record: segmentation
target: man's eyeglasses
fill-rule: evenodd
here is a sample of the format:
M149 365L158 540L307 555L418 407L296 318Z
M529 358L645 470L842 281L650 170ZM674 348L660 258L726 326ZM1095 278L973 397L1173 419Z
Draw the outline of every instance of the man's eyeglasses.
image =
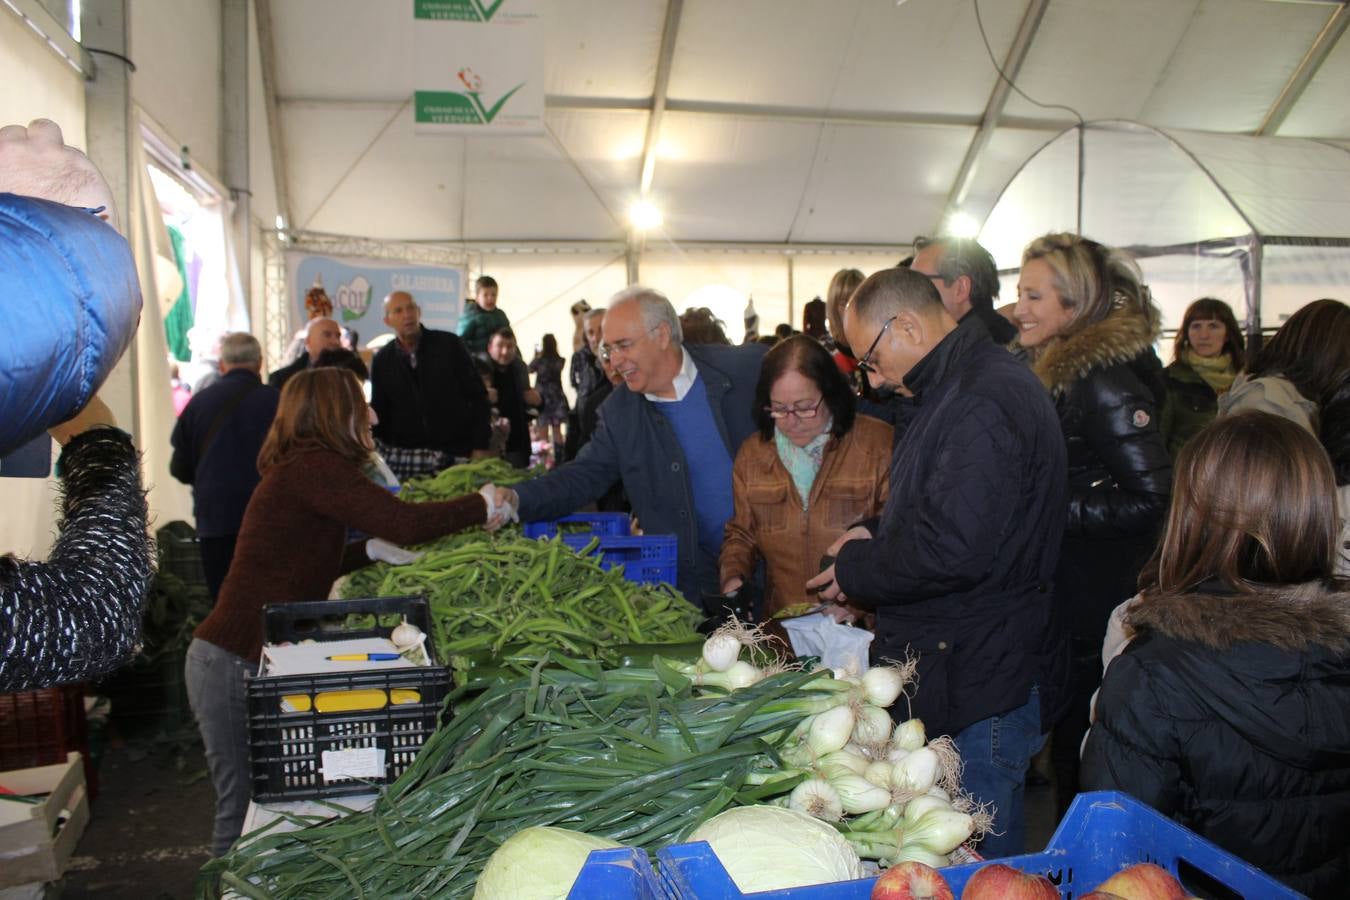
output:
M635 344L647 336L658 330L660 325L648 329L638 338L623 339L610 343L602 343L599 347L599 357L608 362L616 352L626 356Z
M773 420L780 420L792 415L801 420L814 419L818 414L820 408L824 401L823 395L813 406L803 406L799 405L793 407L769 406L764 408Z
M893 315L884 322L876 337L864 355L858 360L857 369L865 375L876 371L876 369L872 364L872 358L877 348L882 337L897 317Z

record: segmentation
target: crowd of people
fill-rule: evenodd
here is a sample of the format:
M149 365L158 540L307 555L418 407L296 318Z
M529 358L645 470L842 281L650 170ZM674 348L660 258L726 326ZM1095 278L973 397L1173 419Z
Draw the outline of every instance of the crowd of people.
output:
M1023 793L1031 758L1049 742L1062 805L1081 788L1125 790L1312 896L1337 896L1350 876L1350 528L1350 307L1329 298L1306 304L1259 348L1248 348L1230 307L1206 297L1188 307L1166 369L1155 352L1162 317L1130 256L1076 234L1045 234L1024 249L1015 303L999 307L995 262L973 239L918 241L913 258L869 275L845 269L806 311L802 329L735 346L707 310L679 315L661 292L637 285L615 294L605 309L573 308L572 409L562 390L564 360L553 338L526 364L491 277L480 278L458 334L424 327L415 297L398 290L384 299L384 320L395 336L364 365L325 314L307 323L299 357L263 382L261 347L245 333L222 340L218 379L191 397L174 432L172 474L191 484L214 606L188 648L187 683L219 801L212 849L222 853L238 834L248 799L245 676L259 665L261 605L324 598L341 571L382 557L381 541L413 545L465 528L558 517L596 504L625 503L643 530L677 537L677 589L712 614L742 592L756 596L755 616L821 600L834 618L873 628L876 659L917 657L918 690L897 710L956 740L974 800L993 806L996 826L980 847L990 857L1024 850ZM48 428L63 448L64 529L48 564L6 560L0 570L6 647L0 685L10 689L98 674L130 653L151 567L134 447L97 400L85 394L66 425L38 416L4 432L4 452ZM528 466L532 414L541 443L566 461L539 478L440 503L404 503L385 488L462 460L497 455ZM111 285L129 262L89 199L3 196L0 212L67 218L70 234L87 234ZM29 135L0 130L0 152L82 165L42 126ZM99 611L93 589L141 597L115 616ZM117 289L118 322L133 322L138 303ZM374 540L348 543L352 529Z

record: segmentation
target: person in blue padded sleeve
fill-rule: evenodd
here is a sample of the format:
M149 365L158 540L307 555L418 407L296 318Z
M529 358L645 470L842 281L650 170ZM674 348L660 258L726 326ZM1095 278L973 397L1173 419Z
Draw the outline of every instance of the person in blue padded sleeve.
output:
M132 654L139 639L141 614L154 569L137 450L95 393L133 338L141 307L141 294L129 245L115 229L116 216L108 184L84 154L66 145L58 124L42 119L0 128L0 297L0 332L8 336L0 344L0 457L47 433L63 447L57 468L62 490L60 531L46 561L0 557L0 692L25 690L89 678L114 669ZM0 477L9 474L1 458Z

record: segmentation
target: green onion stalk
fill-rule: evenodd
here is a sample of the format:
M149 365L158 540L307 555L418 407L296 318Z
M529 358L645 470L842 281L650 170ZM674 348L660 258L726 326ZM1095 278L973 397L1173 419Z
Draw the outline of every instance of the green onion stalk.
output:
M197 881L197 897L216 898L228 891L247 898L385 897L466 897L493 851L520 829L532 826L559 826L653 851L686 838L695 827L731 805L751 805L791 791L793 779L758 785L750 775L781 764L779 752L801 721L834 703L835 694L810 689L829 672L782 671L734 692L694 685L678 666L657 658L651 668L603 669L599 664L553 655L525 677L494 683L474 697L464 688L450 695L454 716L429 739L410 768L380 792L372 808L329 820L288 816L296 831L280 832L270 826L242 837L229 854L205 865Z

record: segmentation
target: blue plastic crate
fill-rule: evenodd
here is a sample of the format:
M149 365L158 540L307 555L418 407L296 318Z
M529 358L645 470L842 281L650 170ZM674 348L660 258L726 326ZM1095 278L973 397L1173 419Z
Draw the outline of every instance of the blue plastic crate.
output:
M628 513L598 512L573 514L554 520L547 520L524 523L522 533L526 538L537 539L549 539L559 534L559 525L571 525L584 524L590 526L590 532L564 532L576 535L629 536L631 518Z
M1077 796L1044 852L999 859L1000 863L1025 871L1044 875L1057 885L1063 898L1070 900L1089 892L1119 870L1137 862L1154 862L1178 877L1190 892L1209 896L1216 885L1246 900L1279 900L1304 896L1121 792L1092 792ZM662 880L669 894L681 900L739 900L744 897L759 900L868 900L875 878L784 890L741 894L706 841L664 848L658 852ZM940 870L958 898L970 877L984 864L976 863Z
M569 900L665 900L666 896L645 852L637 849L625 848L592 851L568 894Z
M674 584L677 578L678 564L678 544L674 535L643 535L639 536L599 536L599 543L592 555L599 554L601 566L606 569L619 565L623 566L624 576L630 581L647 584L663 582ZM563 543L579 552L598 536L563 534Z

